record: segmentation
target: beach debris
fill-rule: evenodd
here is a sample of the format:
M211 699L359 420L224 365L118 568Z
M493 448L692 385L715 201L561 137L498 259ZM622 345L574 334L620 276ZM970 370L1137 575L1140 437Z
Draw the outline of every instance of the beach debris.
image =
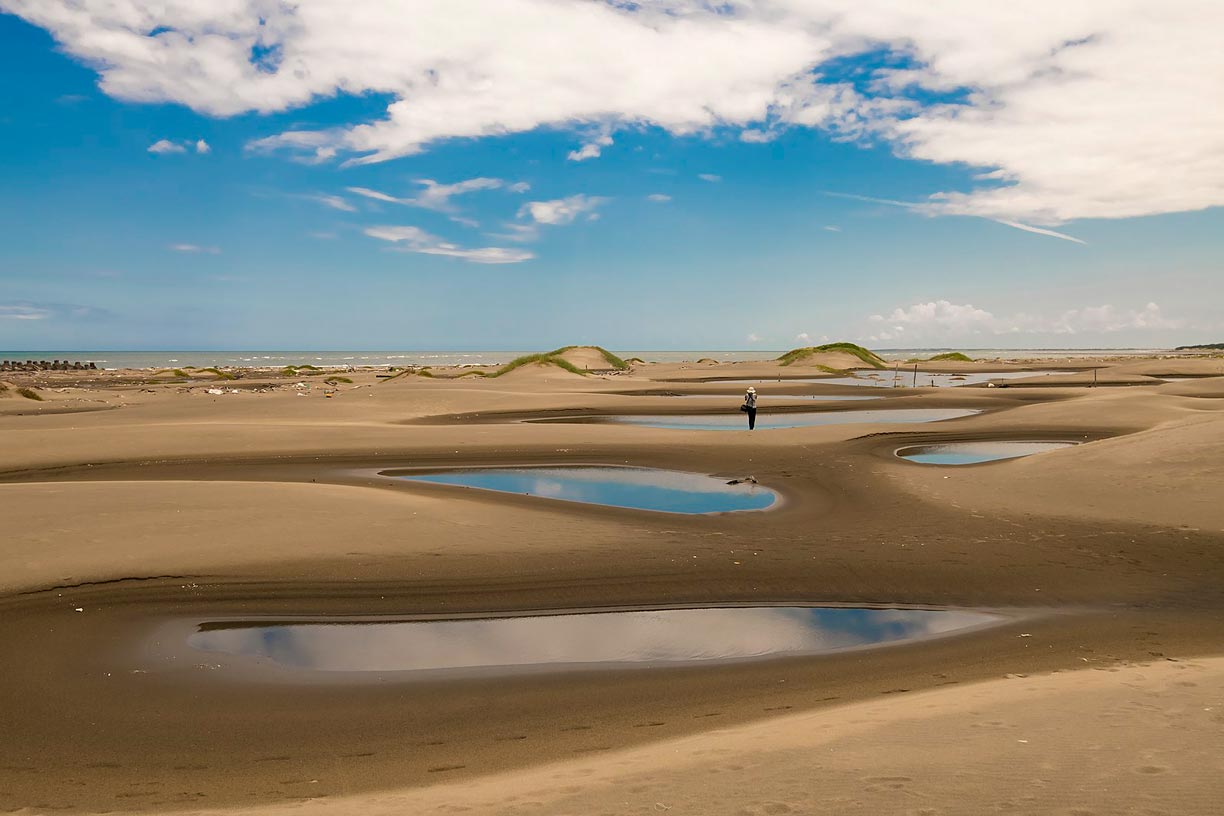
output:
M205 390L207 394L214 395L222 395L226 392L222 389L216 388L210 388Z
M74 608L74 611L79 613L83 613L84 609L80 607L76 607L78 608Z
M731 485L735 485L747 483L754 484L758 484L758 480L753 476L750 475L745 477L730 480L725 484Z

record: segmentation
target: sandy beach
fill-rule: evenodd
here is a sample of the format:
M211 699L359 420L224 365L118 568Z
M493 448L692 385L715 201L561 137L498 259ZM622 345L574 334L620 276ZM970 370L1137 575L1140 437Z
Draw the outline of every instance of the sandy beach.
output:
M868 372L852 354L823 354L784 367L775 362L636 363L617 371L594 349L567 352L572 367L529 364L498 377L471 376L473 369L310 371L74 371L0 374L0 502L4 560L0 596L0 810L21 813L287 813L740 814L1215 813L1224 753L1224 505L1219 484L1224 453L1224 360L1209 355L919 364L920 373L1008 377L932 388L903 366ZM619 610L730 605L992 610L997 625L892 645L772 659L415 677L406 671L329 675L272 665L248 673L239 660L156 639L173 621L452 617L552 610ZM628 465L755 481L781 498L763 512L683 515L405 481L392 475L440 468L530 465ZM902 447L1001 440L1076 443L1044 454L967 466L918 465L894 454ZM807 425L727 430L639 425L623 421L734 416L746 384L759 390L761 419ZM846 411L975 411L938 422L891 421L885 412L845 422Z

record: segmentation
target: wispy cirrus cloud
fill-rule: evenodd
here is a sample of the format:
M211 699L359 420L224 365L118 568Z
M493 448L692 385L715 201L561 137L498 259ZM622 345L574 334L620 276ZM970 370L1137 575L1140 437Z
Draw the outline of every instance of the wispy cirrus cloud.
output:
M313 201L327 207L341 211L348 212L355 212L357 208L345 199L339 196L330 194L317 193L315 194L306 194L298 197L306 200Z
M25 321L44 320L52 316L53 310L27 302L19 303L0 304L0 320L20 320Z
M34 302L30 301L14 301L16 302L0 303L0 321L10 320L15 321L47 321L66 318L70 319L103 318L111 316L106 310L94 307L75 304Z
M422 208L451 214L458 209L452 198L479 191L503 189L511 193L521 193L527 191L530 187L526 182L511 183L499 178L478 177L454 183L444 184L431 179L420 179L415 182L423 188L414 196L399 197L365 187L346 187L348 192L378 201Z
M376 226L363 230L367 236L392 243L404 251L430 255L453 257L470 262L484 264L507 264L524 262L535 258L534 253L521 249L496 247L467 248L443 240L416 226Z
M910 202L855 194L825 191L827 196L898 207L928 216L951 215L962 215L980 217L1005 226L1039 235L1048 236L1075 243L1086 245L1086 241L1059 231L1038 227L1007 219L984 216L976 216L972 213L954 213L942 211L939 206L928 202ZM824 227L832 231L841 231L836 227Z
M205 246L189 243L173 243L167 248L176 252L196 254L211 254L213 255L220 254L221 250L215 246Z

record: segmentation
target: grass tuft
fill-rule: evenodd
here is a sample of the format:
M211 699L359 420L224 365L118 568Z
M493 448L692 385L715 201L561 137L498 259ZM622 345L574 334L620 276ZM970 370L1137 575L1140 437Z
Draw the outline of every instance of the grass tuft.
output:
M791 350L780 356L777 360L782 366L788 366L806 359L820 353L835 352L843 352L853 355L872 368L881 369L887 368L884 360L870 350L856 344L847 342L836 342L822 345L798 348Z
M352 384L353 380L349 378L341 376L331 376L326 379L324 383L332 384L341 383Z
M559 348L547 353L542 356L554 357L559 356L569 351L580 348L590 348L599 352L611 368L618 370L626 370L630 367L629 362L620 358L604 348L599 346L585 346L572 345ZM576 373L583 373L580 369Z
M527 355L515 359L503 366L495 372L489 373L473 371L465 374L474 374L494 378L502 376L523 366L532 364L553 365L575 374L585 376L587 372L579 368L563 358L556 355L560 351L565 351L572 346L552 352Z
M22 387L17 389L17 393L21 396L36 401L44 401L44 398L38 393L30 388Z

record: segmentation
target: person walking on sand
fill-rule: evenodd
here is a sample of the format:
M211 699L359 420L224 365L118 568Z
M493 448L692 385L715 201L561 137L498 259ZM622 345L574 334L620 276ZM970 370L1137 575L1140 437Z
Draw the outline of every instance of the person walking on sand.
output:
M741 410L747 413L749 430L753 430L755 426L757 411L757 394L754 387L749 387L746 391L743 405L741 406Z

